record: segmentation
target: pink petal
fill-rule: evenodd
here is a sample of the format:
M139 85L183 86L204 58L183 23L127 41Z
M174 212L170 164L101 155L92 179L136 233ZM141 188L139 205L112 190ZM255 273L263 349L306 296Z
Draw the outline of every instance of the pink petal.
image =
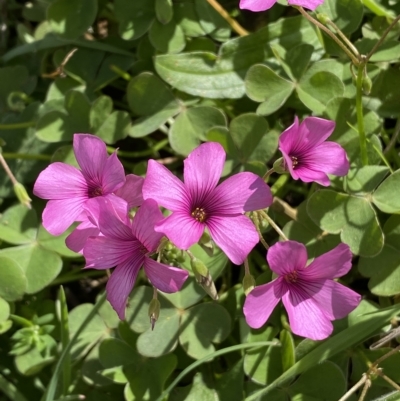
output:
M156 232L154 228L157 223L163 220L163 216L156 202L152 199L146 199L142 204L135 216L132 225L132 231L134 235L146 248L150 253L156 250L158 246L163 235L162 233Z
M256 12L263 11L264 11L272 7L276 2L276 0L241 0L239 5L240 9L245 9Z
M153 160L149 160L147 171L143 186L143 198L146 199L150 198L155 200L159 205L173 211L184 210L189 211L190 207L190 200L185 187L181 181L164 166Z
M117 239L109 238L103 236L89 237L83 249L83 254L86 260L86 268L104 269L108 269L132 259L139 261L143 264L144 256L141 250L141 246L140 242L136 240L126 241L122 241Z
M56 162L51 164L39 174L34 186L33 193L37 196L43 199L70 199L76 197L88 198L88 187L85 179L81 172L74 167L64 163Z
M247 216L240 215L238 216L223 217L221 216L213 216L207 220L207 224L211 237L215 242L224 252L233 263L238 265L242 263L256 244L259 242L259 236L254 225Z
M307 267L299 272L300 276L308 280L329 279L340 277L348 273L352 265L352 254L348 245L342 243L330 251L314 259L314 261Z
M249 172L244 172L233 175L218 186L212 193L210 197L207 201L207 205L213 212L223 214L237 214L266 208L272 204L272 194L267 184L258 176Z
M87 240L90 236L95 237L100 235L100 231L97 226L93 225L89 220L87 220L78 225L74 231L67 237L65 242L68 248L77 253L82 253Z
M188 277L188 272L185 270L173 267L163 264L157 262L153 260L146 256L144 263L144 270L152 285L161 291L167 293L173 293L179 291L184 283Z
M332 280L324 280L316 284L321 286L319 290L316 293L312 287L310 293L313 293L312 297L317 306L319 307L330 320L340 319L345 317L358 306L361 300L361 296L350 289ZM309 292L309 286L307 285L302 287L305 291ZM309 284L315 287L315 282Z
M307 299L304 294L291 286L290 291L283 295L282 300L285 307L288 313L290 327L294 334L314 340L322 340L330 336L333 330L333 326L331 322L324 312L313 300L312 298Z
M125 182L125 174L124 169L122 164L119 160L116 153L112 153L107 159L106 162L103 166L102 175L102 185L103 193L107 194L111 193L115 191L119 188L122 187Z
M294 171L290 166L289 169L291 175L295 180L299 179L304 182L308 183L309 182L315 182L323 186L330 186L330 182L329 178L325 172L312 170L309 167L297 167Z
M78 163L81 168L83 174L88 181L101 182L101 176L108 157L105 143L99 138L93 135L87 134L75 134L73 138L73 146L75 155Z
M61 235L73 222L77 221L77 218L81 215L86 199L82 198L73 198L69 199L52 200L48 201L42 215L43 225L49 233L56 236Z
M184 182L190 193L193 204L193 206L197 206L202 203L203 199L216 187L221 176L225 161L226 155L222 146L218 143L213 142L209 142L201 145L191 152L188 157L184 160Z
M269 283L255 287L246 298L245 301L243 311L248 325L253 328L257 329L263 326L270 316L283 295L282 287L277 279Z
M128 204L129 209L136 207L141 205L143 201L142 189L144 180L142 177L134 175L135 174L130 174L125 177L126 179L124 185L115 191L115 195L125 200Z
M319 5L323 4L324 0L288 0L289 5L295 5L303 7L311 10L315 10Z
M297 155L295 156L300 156L305 153L324 142L332 133L335 127L335 122L333 121L315 117L308 117L304 119L300 125L299 125L297 116L295 119L294 124L285 130L281 135L279 139L279 148L282 152L290 156Z
M267 260L271 270L280 275L284 275L292 272L295 270L303 270L307 262L308 257L306 247L302 244L298 242L294 241L286 241L282 242L278 242L273 245L269 249L267 253Z
M102 197L91 198L87 200L84 207L89 219L92 223L94 225L98 227L99 225L99 219L105 205L104 201L98 199L107 199L112 204L111 213L117 215L119 219L126 225L131 225L128 216L128 206L126 201L120 197L113 194L109 194Z
M116 267L110 277L106 286L107 298L111 305L117 313L122 321L125 317L125 311L127 300L136 280L139 270L143 263L143 260L134 260L130 259Z
M155 231L166 235L171 242L181 249L186 250L199 241L200 238L204 231L205 225L199 222L186 213L178 212L174 212L155 226Z

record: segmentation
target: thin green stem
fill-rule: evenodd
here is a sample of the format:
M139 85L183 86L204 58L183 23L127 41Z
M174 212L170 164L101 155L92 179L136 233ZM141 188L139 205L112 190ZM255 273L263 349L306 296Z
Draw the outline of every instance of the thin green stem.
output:
M358 59L361 57L359 52L358 50L350 41L344 34L340 29L333 21L329 20L326 23L332 27L334 29L341 39L346 45L354 54L357 58Z
M18 184L18 182L8 165L1 152L0 153L0 163L13 184L14 185Z
M27 128L31 127L36 125L36 121L32 121L28 122L21 123L7 124L0 124L0 130L13 130Z
M5 378L0 374L0 391L11 400L14 401L28 401L23 394L19 392L16 386Z
M259 211L259 212L268 222L280 236L281 237L286 241L288 241L288 239L281 229L279 227L273 220L269 215L262 210Z
M80 274L67 274L59 277L53 281L50 285L58 285L67 283L77 281L84 278L93 277L104 277L105 275L103 271L101 270L96 270L92 271L86 271Z
M264 341L262 342L257 342L237 345L225 348L221 350L215 352L195 362L190 365L180 373L177 377L163 393L158 397L156 401L163 401L165 398L171 391L182 379L184 377L193 370L204 363L209 361L216 357L229 353L249 348L257 348L267 346L276 346L280 344L275 341Z
M149 149L148 149L141 151L133 152L129 152L118 150L118 155L122 157L136 158L141 157L149 156L157 152L163 148L169 143L169 139L165 138ZM117 149L107 145L107 149L108 153L112 153L116 151Z
M90 323L106 300L106 293L103 293L96 303L93 308L82 323L68 344L63 350L55 368L48 387L47 392L45 396L44 401L53 401L55 394L59 377L62 371L65 360L80 335L89 323Z
M51 161L52 157L51 155L32 154L18 153L8 153L4 152L2 154L5 159L14 160L14 159L33 160L47 161Z
M359 61L341 40L330 30L310 15L301 7L295 6L296 9L308 20L313 24L322 30L335 41L336 44L343 50L353 63L353 64L358 65Z
M263 177L262 177L265 182L268 182L268 179L271 174L275 172L274 168L269 169L266 173L265 173Z
M358 128L359 137L360 145L360 149L362 165L364 166L368 165L367 143L366 136L364 121L362 100L364 71L364 64L360 64L357 71L356 90L356 109Z

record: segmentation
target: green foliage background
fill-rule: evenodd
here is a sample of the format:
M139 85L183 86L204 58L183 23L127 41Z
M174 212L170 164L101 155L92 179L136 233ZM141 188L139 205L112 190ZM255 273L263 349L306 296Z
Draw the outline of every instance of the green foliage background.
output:
M98 401L168 400L173 401L249 400L290 401L338 400L388 348L371 351L369 346L381 330L388 330L399 312L400 276L400 163L398 135L400 131L400 24L395 25L365 67L373 86L362 97L368 165L361 160L356 103L356 88L347 55L328 37L282 0L266 13L239 12L237 1L223 0L221 4L250 34L239 36L206 0L10 0L0 2L0 143L2 154L19 182L23 183L33 199L31 211L18 203L8 176L0 172L0 400L27 401L77 400L79 396ZM132 293L125 322L120 322L102 294L107 277L103 271L82 271L84 259L64 246L65 237L73 230L54 238L39 224L44 202L32 196L32 186L39 172L56 160L76 165L71 143L74 132L91 132L105 141L111 154L116 148L127 173L144 175L148 158L160 159L179 176L182 171L182 159L204 140L220 142L228 154L223 175L249 170L262 176L278 157L278 135L293 122L294 114L301 118L312 115L334 120L337 126L331 138L345 148L352 165L347 178L333 178L330 189L293 181L288 175L271 176L269 183L276 198L269 212L288 238L305 243L311 259L331 249L340 242L348 244L355 256L352 271L341 281L363 295L362 304L346 318L336 322L333 337L320 343L291 335L283 309L277 308L264 328L252 331L243 319L242 268L231 265L219 250L211 257L197 245L191 251L209 267L221 299L213 303L191 276L180 293L161 296L161 315L152 332L147 313L152 291L142 275ZM362 54L368 54L400 11L400 3L393 0L328 0L316 10L332 19ZM375 377L365 400L400 400L400 395L384 379ZM272 280L261 245L250 254L250 268L259 284ZM399 355L395 354L379 365L393 381L400 382ZM271 244L280 239L267 223L263 222L264 239ZM64 64L66 56L76 47L77 51ZM178 252L168 256L177 265ZM188 260L181 265L191 272Z

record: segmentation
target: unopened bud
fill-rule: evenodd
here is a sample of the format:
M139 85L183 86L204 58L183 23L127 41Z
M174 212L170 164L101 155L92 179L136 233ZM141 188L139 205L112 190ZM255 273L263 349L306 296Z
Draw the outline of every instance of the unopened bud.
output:
M21 183L17 182L18 183L14 184L14 191L20 203L27 207L29 209L31 209L31 198L29 197L27 192L25 188Z
M281 157L274 162L273 167L274 171L279 174L283 174L287 172L285 161L283 157Z
M212 279L211 275L209 271L202 261L194 257L191 261L191 266L197 282L202 286L205 291L212 299L217 300L218 296L215 285Z
M322 13L318 13L316 16L317 18L322 24L327 25L330 21L329 16L326 14Z
M246 296L254 289L256 283L254 277L250 274L245 274L245 275L242 282L243 286L243 289Z
M365 95L369 95L371 91L372 87L372 82L371 78L367 75L365 74L363 77L362 84L362 88Z
M155 324L159 317L160 311L160 303L157 298L153 298L149 304L148 315L150 319L151 329L154 330L154 328Z
M204 231L198 243L201 247L207 254L209 256L213 256L214 249L214 245L209 234L208 233Z

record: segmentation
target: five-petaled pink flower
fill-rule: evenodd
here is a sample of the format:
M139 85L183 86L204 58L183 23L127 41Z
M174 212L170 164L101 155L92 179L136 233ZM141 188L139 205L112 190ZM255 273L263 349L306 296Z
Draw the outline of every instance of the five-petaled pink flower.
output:
M247 9L255 12L264 11L271 8L275 4L277 0L240 0L239 8L243 9ZM323 0L288 0L288 4L292 6L299 6L304 7L311 10L314 10L325 1Z
M155 227L156 231L163 233L179 248L186 250L194 244L198 242L206 226L215 242L235 264L241 264L259 240L258 234L251 220L242 213L267 208L272 202L272 197L270 189L259 176L249 172L244 172L233 175L217 186L225 161L225 151L219 143L208 142L201 145L193 151L189 155L184 161L184 183L175 177L169 170L154 160L149 160L147 172L143 187L143 199L153 198L160 205L174 212Z
M125 175L123 167L115 152L108 157L105 143L101 139L89 134L75 134L73 140L74 153L81 170L65 163L57 162L50 164L38 177L35 183L33 191L36 196L45 199L49 199L42 216L44 228L54 235L61 235L74 221L86 221L84 206L89 199L110 194L125 184Z
M126 214L121 214L115 207L114 203L109 198L98 198L93 202L98 204L99 213L95 213L94 220L98 219L98 226L103 236L89 237L83 249L83 254L86 260L86 268L107 269L116 266L106 286L107 298L121 319L124 319L127 299L134 285L138 272L142 266L152 285L163 292L170 293L179 291L188 276L187 271L159 263L150 258L150 254L155 252L163 235L154 231L154 225L164 218L156 202L151 199L144 201L131 222ZM89 208L87 213L91 213L95 208Z
M308 117L304 119L300 125L296 116L294 123L282 133L279 139L279 150L283 153L285 167L290 173L292 177L296 180L300 179L304 182L316 182L324 186L329 186L330 182L328 174L343 176L347 174L349 170L349 164L345 150L339 144L325 140L333 133L336 122L315 117Z
M267 260L272 271L280 276L271 282L254 288L245 300L244 311L247 323L253 328L260 328L267 320L281 298L288 314L290 326L294 334L316 340L326 339L333 331L332 320L343 318L359 305L361 299L360 295L333 280L344 275L350 270L352 255L347 245L341 244L332 250L316 258L310 265L306 267L307 259L307 252L304 245L295 241L277 242L268 249Z

